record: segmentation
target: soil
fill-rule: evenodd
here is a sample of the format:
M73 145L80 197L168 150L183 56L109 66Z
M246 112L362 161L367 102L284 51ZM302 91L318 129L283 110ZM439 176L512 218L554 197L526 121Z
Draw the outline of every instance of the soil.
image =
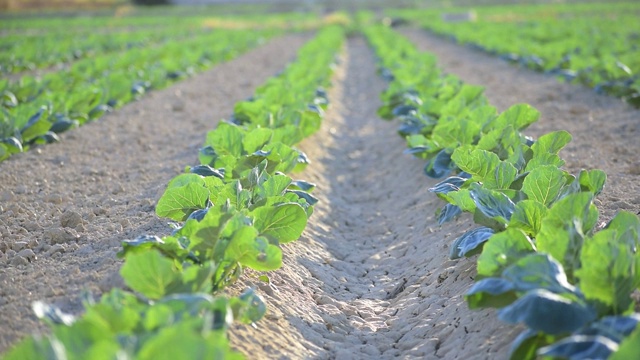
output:
M493 310L470 311L462 298L476 277L474 259L448 260L449 245L458 236L474 226L468 215L442 226L437 225L435 210L444 204L427 190L436 182L422 175L423 162L401 153L406 145L395 133L397 124L380 120L375 113L385 83L376 76L373 55L361 38L350 38L341 57L329 95L331 103L321 130L299 146L313 160L306 171L295 176L318 184L314 194L320 199L301 239L283 246L285 266L270 274L271 284L261 283L251 272L232 291L251 285L265 298L270 313L254 327L237 325L229 332L233 347L251 358L296 358L344 359L401 357L427 359L506 359L509 345L522 328L499 323ZM213 128L217 120L231 113L234 102L250 96L254 88L284 66L304 40L300 35L277 39L213 70L158 92L64 136L63 142L11 158L0 165L0 324L0 353L25 335L42 329L28 307L33 300L45 300L73 313L80 312L79 295L84 288L96 295L122 283L117 273L120 263L115 256L122 240L146 233L160 235L169 231L164 221L154 216L154 205L170 179L188 165L197 164L196 154L207 130ZM640 167L633 157L638 147L631 139L638 130L638 113L617 99L595 95L589 90L559 82L420 32L406 30L416 44L435 53L444 69L473 84L483 84L491 102L501 110L519 102L529 102L542 112L542 119L526 132L534 136L556 129L570 130L575 139L562 153L571 172L584 168L601 168L609 174L608 185L598 201L605 222L621 207L637 213L640 202L637 184Z

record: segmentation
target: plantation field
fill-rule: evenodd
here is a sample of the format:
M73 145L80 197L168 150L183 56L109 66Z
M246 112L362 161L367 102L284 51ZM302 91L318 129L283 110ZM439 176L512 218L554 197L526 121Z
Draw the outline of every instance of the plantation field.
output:
M5 25L0 41L4 91L5 159L0 164L0 323L0 353L15 360L59 351L53 339L64 345L70 358L108 358L120 351L136 358L348 358L507 359L515 342L520 346L513 358L535 358L535 351L564 351L578 358L605 358L623 344L617 358L633 358L640 350L639 331L632 332L639 319L640 256L635 252L640 228L640 163L637 159L638 110L622 100L521 67L510 66L497 57L454 43L411 24L391 30L372 13L347 14L269 15L260 23L255 15L201 17L196 21L179 21L159 32L154 16L137 25L108 23L88 39L69 35L55 21ZM57 53L18 50L17 44L45 44L51 25L67 38ZM35 332L55 335L39 343L27 342L12 353L6 352ZM61 120L69 122L53 144L40 141ZM28 80L41 90L10 102ZM506 292L487 287L487 281L514 282ZM544 260L548 267L527 268L526 259ZM578 314L565 321L536 321L548 316L561 318L565 313ZM493 236L466 236L480 225ZM91 22L84 18L71 27L79 34ZM89 104L76 101L68 99L94 93ZM531 301L529 309L512 310L524 301ZM54 81L75 74L73 84ZM585 203L581 214L567 204ZM548 301L535 316L536 301ZM516 264L528 273L513 276ZM19 52L31 61L14 61ZM562 252L555 244L572 243ZM30 113L45 105L38 117Z

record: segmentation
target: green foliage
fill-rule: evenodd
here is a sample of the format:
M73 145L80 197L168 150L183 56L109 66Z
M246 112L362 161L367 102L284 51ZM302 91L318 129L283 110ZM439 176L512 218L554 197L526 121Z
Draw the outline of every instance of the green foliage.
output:
M363 30L380 58L381 73L390 83L382 98L384 104L378 112L387 120L396 118L401 123L398 133L407 139L408 153L427 161L424 173L436 178L455 173L429 189L448 203L440 212L439 223L450 220L461 212L469 212L480 227L464 233L451 244L451 259L478 254L478 280L465 296L471 308L490 307L500 308L499 319L511 323L524 323L528 328L514 343L511 358L516 359L549 356L564 358L606 358L636 326L637 313L627 318L611 318L606 316L628 314L635 307L630 295L640 284L637 249L640 219L634 214L620 212L602 231L594 232L599 215L592 199L603 190L606 176L601 170L582 170L576 177L561 169L565 162L558 154L572 139L567 131L557 131L542 135L536 141L519 133L539 118L539 111L526 104L515 105L500 114L487 104L480 89L466 86L452 76L439 73L432 58L420 53L401 36L381 26L372 26Z
M320 89L329 84L331 69L344 37L342 29L328 26L300 50L298 59L281 74L256 91L255 99L236 108L237 112L250 107L252 114L234 114L237 123L222 123L207 135L205 150L200 153L206 164L190 167L170 181L156 208L156 214L179 222L171 235L163 237L145 236L123 242L123 249L117 255L125 260L120 272L125 283L136 294L115 290L103 296L99 304L86 303L86 313L78 320L44 304L34 310L52 325L52 334L48 337L27 339L8 354L7 359L37 358L104 359L119 357L142 359L173 358L206 359L235 359L243 357L229 349L226 330L234 320L250 325L266 314L266 304L251 289L237 297L210 296L219 293L238 279L245 267L260 271L276 270L282 266L282 251L278 244L294 241L301 236L317 199L309 193L316 185L303 181L295 181L283 174L308 164L307 156L292 146L317 129L327 98ZM316 104L318 111L309 113L310 103Z

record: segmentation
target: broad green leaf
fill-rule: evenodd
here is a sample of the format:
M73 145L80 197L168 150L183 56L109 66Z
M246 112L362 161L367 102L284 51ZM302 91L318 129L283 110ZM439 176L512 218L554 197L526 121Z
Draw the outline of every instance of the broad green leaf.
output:
M265 128L257 128L245 133L243 141L242 142L244 150L247 154L251 154L261 149L265 145L269 142L273 134L273 130Z
M477 263L477 271L479 276L485 277L500 276L505 268L514 263L521 258L535 251L535 248L532 242L522 231L512 228L506 229L508 230L492 235L484 245L482 253L478 258Z
M446 200L452 204L460 207L463 211L472 213L476 211L476 206L474 201L471 197L469 189L459 189L461 190L449 192L445 196Z
M58 326L53 329L53 336L58 342L63 344L67 354L71 355L75 359L93 359L104 360L113 359L116 355L120 347L114 334L109 331L108 324L98 321L90 321L93 319L83 318L76 322L71 326Z
M254 192L261 198L265 198L273 196L279 196L283 195L285 191L289 186L292 182L291 178L285 175L275 175L269 177L266 181L256 188Z
M136 254L130 254L122 267L120 272L127 286L136 291L151 299L158 299L168 294L175 283L180 282L180 274L174 265L173 261L164 257L158 251L149 251Z
M462 170L472 175L474 180L484 182L487 178L491 177L495 178L494 174L495 169L499 166L500 160L497 155L488 151L484 150L473 149L472 147L460 147L454 151L451 157L455 164Z
M528 172L540 167L545 166L552 166L558 168L562 167L566 162L560 158L557 154L547 153L542 153L535 156L526 163L525 172Z
M216 129L208 133L205 145L208 145L212 147L218 155L230 155L234 157L238 157L242 155L243 139L243 131L238 126L225 122L221 122Z
M525 141L523 135L511 126L506 126L508 127L493 130L483 135L479 140L477 145L477 149L486 150L497 154L500 159L508 161L515 165L523 161L519 159L522 155L521 147L524 146Z
M171 359L192 359L196 360L215 359L221 359L238 360L243 358L243 356L231 350L225 332L221 330L217 330L205 332L187 324L178 324L178 325L162 329L158 332L156 336L152 337L143 344L136 358L140 360Z
M587 324L596 318L596 314L594 310L583 304L571 300L543 289L536 289L529 292L514 302L498 312L498 318L502 321L513 324L523 323L534 331L543 332L547 334L556 335L572 332Z
M303 208L297 204L284 204L282 205L257 208L251 214L254 219L254 225L261 236L266 236L282 243L293 241L299 238L307 223L307 217Z
M482 96L484 91L484 87L466 84L463 84L455 96L451 99L450 99L446 105L442 107L441 112L443 116L451 115L455 116L460 115L462 111L467 111L471 104L478 102L487 102Z
M183 173L173 178L168 184L167 188L180 187L192 183L204 186L206 185L205 178L199 175L191 173Z
M271 153L266 157L269 161L267 173L272 174L278 171L285 173L291 172L297 164L299 153L294 149L282 143L275 143L271 142L262 149Z
M273 130L273 136L270 143L282 143L286 145L291 146L298 143L303 140L303 135L301 130L297 126L293 125L285 125L287 126L280 127Z
M443 149L447 148L452 149L456 148L462 145L468 145L473 143L476 137L480 134L481 126L473 122L466 120L460 120L456 118L455 119L445 120L443 119L434 127L432 135L432 140L437 144L439 148Z
M25 143L47 133L53 124L44 118L41 118L37 121L31 122L24 127L21 131L22 138Z
M487 130L504 128L510 125L515 129L522 130L526 128L531 124L537 121L540 115L539 111L527 104L516 104L500 114L494 121L490 123Z
M301 113L300 117L300 121L298 125L300 130L301 130L304 137L308 137L320 129L322 119L321 115L316 112L308 110L306 110Z
M580 253L585 235L591 232L598 220L598 211L592 203L593 195L590 193L583 192L568 195L554 203L543 220L539 231L536 237L536 245L539 251L550 254L554 258L561 262L570 279L573 278L573 272L580 267Z
M222 210L220 206L214 206L206 213L203 219L199 221L191 219L187 221L175 236L183 236L189 240L188 249L194 253L202 263L208 259L218 260L220 259L212 258L214 249L221 236L221 232L226 223L232 219L233 215Z
M239 209L243 209L247 207L251 201L252 195L250 191L243 189L239 179L232 182L227 183L224 187L220 188L218 193L211 195L211 200L215 206L223 206L228 200L232 207Z
M514 211L508 225L509 228L515 228L520 229L530 236L535 237L540 230L542 222L546 215L548 210L546 206L535 200L524 200L517 203L516 204Z
M597 196L603 190L607 177L605 173L601 170L582 170L580 173L578 178L581 189L584 191L592 192Z
M243 265L259 271L264 271L275 270L281 267L282 263L282 253L279 247L270 244L266 238L262 237L258 237L258 232L254 227L246 226L236 231L235 231L225 251L225 258L235 260Z
M620 241L618 230L613 229L605 229L597 233L591 238L584 242L580 258L582 267L575 272L580 281L580 288L588 299L598 301L606 307L605 314L620 314L630 309L633 303L630 295L640 284L640 259L634 252L635 244L631 245Z
M635 214L625 211L619 211L609 223L604 227L607 229L616 230L618 235L619 242L627 244L632 249L638 245L638 237L640 234L640 218Z
M489 189L502 190L509 189L511 185L514 181L518 175L518 171L510 162L501 161L498 165L493 172L493 176L489 176L484 179L484 186Z
M194 292L207 291L211 284L211 277L215 271L212 264L203 264L203 266L189 266L181 271L175 265L174 261L163 256L157 251L148 251L137 254L132 254L128 255L126 260L120 271L123 278L128 287L151 299L158 299L170 294L184 292Z
M554 202L557 198L566 182L565 172L553 166L541 166L531 171L526 177L523 182L522 191L527 195L529 199L534 200L544 205L548 206Z
M159 200L156 209L156 214L161 217L164 217L179 221L184 221L192 212L206 207L209 196L209 191L200 184L194 183L189 183L185 185L168 188Z
M137 311L129 307L121 306L116 307L100 303L88 308L83 318L92 322L101 321L108 325L108 327L111 333L127 333L134 332L139 321L141 320L140 315Z
M571 134L564 130L560 130L545 134L538 139L531 147L535 157L544 154L558 154L561 149L569 143L572 139Z

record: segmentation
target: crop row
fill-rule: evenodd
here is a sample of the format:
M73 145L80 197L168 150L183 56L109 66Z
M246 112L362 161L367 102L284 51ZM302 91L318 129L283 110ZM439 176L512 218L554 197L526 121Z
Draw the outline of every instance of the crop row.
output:
M592 4L552 6L507 7L486 7L478 9L474 14L477 18L462 22L451 22L439 11L415 12L403 12L396 14L409 19L413 19L426 28L438 34L449 36L460 44L469 44L478 49L532 69L561 77L568 81L578 82L594 88L599 92L621 97L635 106L640 106L640 48L639 44L640 30L637 14L640 9L638 4L618 3L614 4Z
M76 62L66 70L45 75L41 78L25 76L15 83L8 82L0 83L3 93L0 116L0 161L8 158L11 154L24 151L31 145L59 141L57 134L96 119L112 109L119 107L137 98L149 90L161 88L196 71L207 68L216 63L227 60L263 42L265 38L274 35L277 31L227 30L217 30L185 40L176 39L154 46L130 49L120 54L108 53Z
M635 329L640 319L631 296L640 284L640 257L637 253L640 219L634 214L621 211L601 229L597 229L598 211L593 202L604 186L606 175L600 170L584 170L575 176L562 169L564 162L557 154L572 138L567 131L551 132L533 140L520 132L539 118L539 112L527 104L514 105L499 115L483 95L483 87L464 84L457 78L440 72L432 55L418 52L410 42L388 28L376 26L366 28L366 35L379 58L381 74L390 82L382 97L384 104L378 112L384 119L400 119L399 134L406 139L409 153L426 160L425 173L432 178L447 178L429 189L448 203L439 212L439 223L451 220L463 212L471 213L478 227L457 238L451 246L450 257L454 259L478 254L476 283L465 296L470 308L498 308L498 319L513 324L522 323L528 328L513 342L511 359L531 359L541 356L575 359L607 357L617 351L615 359L638 358L640 329L636 330L629 341L623 342Z
M66 33L62 34L48 34L43 36L29 35L31 36L17 35L7 36L0 39L0 73L14 73L41 68L63 63L69 63L83 58L95 56L106 52L123 51L135 47L141 47L175 38L184 37L199 30L186 26L160 28L159 29L131 31L109 31L87 34Z
M282 74L267 81L250 100L236 103L232 118L207 134L205 145L200 151L201 165L190 167L171 181L156 207L157 215L177 221L172 234L164 237L144 236L124 242L120 255L125 261L120 272L126 284L134 293L115 288L96 302L88 296L84 303L86 311L82 317L75 318L43 303L34 303L35 313L51 325L51 336L27 339L9 353L5 359L33 359L46 358L91 359L133 358L139 359L174 358L202 359L243 358L230 349L225 332L234 320L249 324L259 320L267 309L261 298L249 289L237 297L224 297L221 291L238 280L245 267L260 271L274 270L282 266L281 244L296 240L301 234L317 200L309 193L315 185L302 181L296 181L284 174L305 168L308 161L306 155L292 146L317 130L328 102L323 88L328 86L336 55L345 37L340 27L326 27L299 51L297 61L289 65Z

